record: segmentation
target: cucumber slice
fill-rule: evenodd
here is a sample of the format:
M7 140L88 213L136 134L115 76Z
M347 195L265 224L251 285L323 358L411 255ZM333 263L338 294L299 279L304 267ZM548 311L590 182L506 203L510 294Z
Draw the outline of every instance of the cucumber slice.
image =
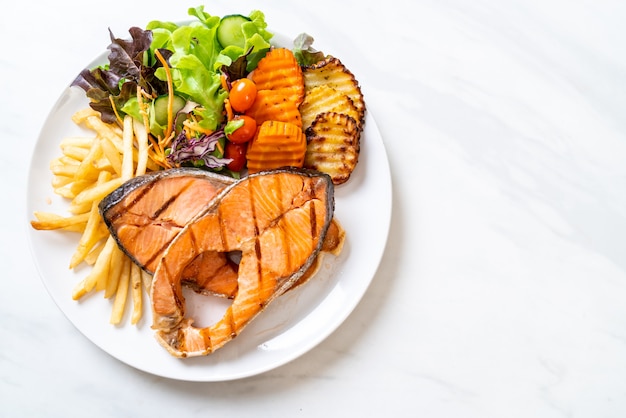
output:
M154 101L154 119L159 125L163 125L167 124L168 120L168 95L164 95L157 97ZM180 96L174 95L173 109L174 115L183 108L186 104L186 100Z
M217 37L218 41L223 48L231 45L241 47L239 48L244 48L245 44L245 38L241 28L244 23L252 21L251 19L245 16L238 14L233 14L231 15L227 15L221 18L220 23L217 29Z

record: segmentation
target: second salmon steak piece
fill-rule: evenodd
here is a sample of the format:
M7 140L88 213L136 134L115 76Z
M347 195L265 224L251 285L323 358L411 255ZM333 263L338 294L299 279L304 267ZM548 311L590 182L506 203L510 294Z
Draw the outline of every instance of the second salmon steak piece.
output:
M173 356L182 357L208 355L238 335L266 306L296 283L313 264L322 248L334 211L334 189L330 176L318 172L298 169L280 169L250 175L223 190L206 209L180 231L160 257L153 278L151 289L153 324L157 339ZM237 275L237 290L231 305L219 321L205 328L194 328L192 318L186 316L182 286L186 267L201 254L225 254L232 252L241 252Z

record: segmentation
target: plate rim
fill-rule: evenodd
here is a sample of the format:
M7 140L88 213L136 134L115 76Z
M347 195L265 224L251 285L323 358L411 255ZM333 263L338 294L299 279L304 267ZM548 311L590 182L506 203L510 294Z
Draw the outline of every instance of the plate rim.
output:
M365 284L359 287L359 292L350 299L351 303L340 311L341 315L325 327L325 331L296 350L292 350L289 355L245 371L217 376L183 376L179 374L161 372L134 364L126 358L116 355L100 343L89 333L84 330L71 315L61 297L71 301L71 294L61 295L56 294L47 277L38 254L36 235L46 236L55 231L37 231L27 223L29 249L41 281L51 298L70 323L89 341L114 358L131 367L153 375L180 381L206 382L231 381L264 373L286 364L300 357L317 346L340 327L360 302L377 273L384 254L389 236L393 201L392 181L389 161L382 136L375 119L370 110L366 110L363 134L361 138L362 148L360 160L373 151L365 147L373 143L377 146L375 150L378 154L377 163L385 165L376 167L379 179L383 180L384 186L381 190L385 203L383 211L384 218L378 218L378 226L384 236L376 251L375 257L370 258L371 270ZM33 191L33 183L39 170L51 175L48 165L34 167L38 156L37 151L42 143L49 140L46 134L48 127L56 123L67 128L74 123L69 118L64 121L56 121L54 115L59 112L59 108L68 100L67 95L80 94L84 97L84 91L69 86L60 94L45 118L31 154L28 171L26 197L27 219L33 219L33 213L38 207L34 200ZM89 66L103 61L109 53L105 51L92 61ZM336 195L349 187L350 180L344 185L336 186ZM46 185L50 194L54 193L49 181ZM97 320L110 327L105 317ZM283 35L277 34L277 38L289 39ZM56 146L63 137L56 137ZM135 327L128 322L123 327ZM72 271L67 268L68 275L72 276ZM47 156L48 162L55 156ZM153 345L158 346L157 341L152 341ZM229 344L237 344L236 340ZM162 347L156 347L164 351ZM210 355L215 356L217 352Z

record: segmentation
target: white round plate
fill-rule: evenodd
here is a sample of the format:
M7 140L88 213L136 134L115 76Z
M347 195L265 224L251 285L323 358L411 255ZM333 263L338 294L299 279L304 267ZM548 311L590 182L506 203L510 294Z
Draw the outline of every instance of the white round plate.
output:
M113 326L109 322L113 300L104 299L101 292L90 294L77 301L72 299L72 289L87 273L90 267L85 266L74 271L68 269L69 262L78 242L79 234L57 231L38 231L31 228L29 235L32 253L43 283L59 308L84 336L113 357L135 368L155 375L179 380L204 382L233 380L263 373L297 358L317 345L338 328L360 301L376 272L386 245L391 217L392 187L388 160L382 139L372 115L368 111L362 135L359 163L348 182L335 188L335 216L345 229L347 238L342 252L338 257L326 256L321 271L306 284L288 292L277 299L234 340L207 357L182 359L174 358L154 340L149 306L144 306L143 318L138 325L130 325L129 318L131 303L127 303L127 311L121 326ZM42 211L68 216L68 201L56 195L51 186L52 175L49 167L50 161L60 155L59 142L67 136L95 134L74 124L71 118L74 112L89 106L83 90L69 86L61 95L44 124L31 160L27 197L28 219L34 219L33 211ZM206 300L189 292L187 302L193 313L203 321L219 318L224 302L213 298ZM104 53L94 62L100 63L107 58Z

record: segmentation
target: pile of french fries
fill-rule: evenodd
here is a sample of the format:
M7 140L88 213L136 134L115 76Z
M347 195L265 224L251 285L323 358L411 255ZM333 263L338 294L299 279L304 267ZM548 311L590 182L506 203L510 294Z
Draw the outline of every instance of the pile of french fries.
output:
M69 200L69 217L47 212L35 212L31 225L37 230L63 230L81 233L77 247L70 261L69 268L74 269L83 263L93 266L86 277L75 286L72 296L76 301L92 291L104 292L104 298L114 298L110 322L116 325L122 322L128 300L132 299L131 324L137 324L143 315L144 291L148 293L151 277L122 252L108 230L99 213L98 205L104 197L131 178L159 168L149 157L149 142L144 125L127 116L123 120L123 127L104 123L96 111L88 108L77 112L73 116L74 123L94 131L94 137L66 137L61 142L61 156L53 160L50 165L53 176L52 185L56 193Z

